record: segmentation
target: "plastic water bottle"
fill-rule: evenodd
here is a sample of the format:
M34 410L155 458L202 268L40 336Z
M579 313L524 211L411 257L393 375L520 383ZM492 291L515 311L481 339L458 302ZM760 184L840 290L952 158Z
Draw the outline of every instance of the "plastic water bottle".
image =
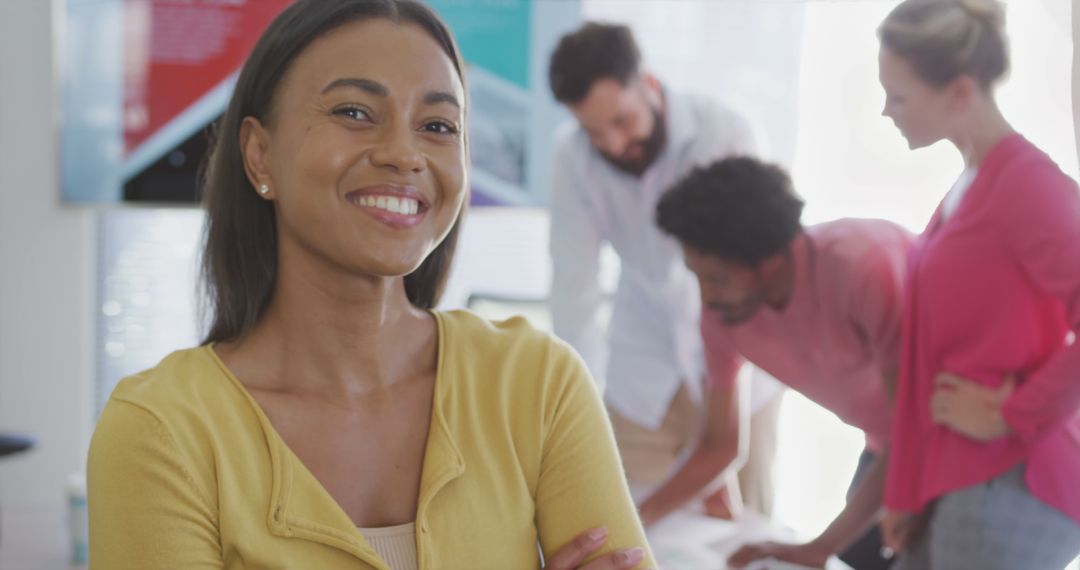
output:
M71 563L75 565L84 565L88 563L88 518L86 481L84 473L74 473L68 476L66 488L70 537L71 541Z

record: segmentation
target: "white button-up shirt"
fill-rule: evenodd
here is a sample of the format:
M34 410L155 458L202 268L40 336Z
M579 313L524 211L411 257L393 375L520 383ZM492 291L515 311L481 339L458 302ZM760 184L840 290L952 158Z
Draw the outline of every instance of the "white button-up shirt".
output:
M658 429L680 384L685 382L692 396L700 402L700 382L705 371L699 327L700 297L696 277L685 267L678 242L655 226L655 207L661 195L696 166L702 166L726 156L757 153L751 125L733 111L704 98L666 92L667 146L640 178L611 167L590 142L585 132L575 123L561 132L554 155L550 245L553 267L551 306L554 331L581 354L595 377L606 385L605 397L609 405L633 422L651 429ZM601 247L609 242L620 258L621 270L606 341L598 315L603 296L598 278Z

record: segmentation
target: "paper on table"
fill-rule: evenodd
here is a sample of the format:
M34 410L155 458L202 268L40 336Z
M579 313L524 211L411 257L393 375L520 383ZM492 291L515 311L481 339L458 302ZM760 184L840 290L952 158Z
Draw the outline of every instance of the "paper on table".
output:
M768 558L756 561L746 566L741 570L819 570L814 568ZM825 566L825 570L851 570L849 566L834 557L828 560Z
M790 532L769 522L759 515L747 512L736 521L727 521L706 516L703 512L685 509L676 512L653 525L648 531L648 540L660 567L674 569L705 568L725 568L727 558L744 543L767 540L793 540Z
M797 538L790 529L786 529L751 511L747 511L735 521L727 521L706 516L702 512L685 509L676 512L650 527L647 537L660 568L675 570L726 568L726 559L743 545L748 543L772 540L779 541L793 541ZM770 559L754 562L745 570L808 570L804 567ZM845 564L835 559L830 559L825 570L850 570Z

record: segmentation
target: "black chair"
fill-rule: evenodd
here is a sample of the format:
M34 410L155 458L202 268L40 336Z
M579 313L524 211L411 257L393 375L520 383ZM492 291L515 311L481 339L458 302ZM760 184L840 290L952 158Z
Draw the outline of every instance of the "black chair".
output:
M35 442L33 438L27 436L0 432L0 457L3 457L29 450L34 446Z

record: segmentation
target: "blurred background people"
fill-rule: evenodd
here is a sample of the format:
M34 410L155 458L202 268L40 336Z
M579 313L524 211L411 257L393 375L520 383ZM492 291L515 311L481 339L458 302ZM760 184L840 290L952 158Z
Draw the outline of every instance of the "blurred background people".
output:
M629 28L619 25L588 23L562 38L550 59L549 80L554 97L568 108L577 120L560 134L553 158L550 247L553 270L550 304L555 332L581 353L594 375L605 383L605 397L630 485L646 490L668 477L699 431L703 407L703 367L699 329L700 301L694 276L684 267L677 243L655 227L653 209L665 190L694 167L725 156L755 154L756 146L751 127L739 114L710 100L665 89L657 77L641 69L639 49ZM745 505L768 515L772 508L771 470L779 398L777 385L762 381L755 391L750 449L738 480ZM598 281L600 253L606 243L619 255L620 273L607 327L599 318L606 299ZM732 485L709 501L714 511L726 516L739 509L739 494Z

